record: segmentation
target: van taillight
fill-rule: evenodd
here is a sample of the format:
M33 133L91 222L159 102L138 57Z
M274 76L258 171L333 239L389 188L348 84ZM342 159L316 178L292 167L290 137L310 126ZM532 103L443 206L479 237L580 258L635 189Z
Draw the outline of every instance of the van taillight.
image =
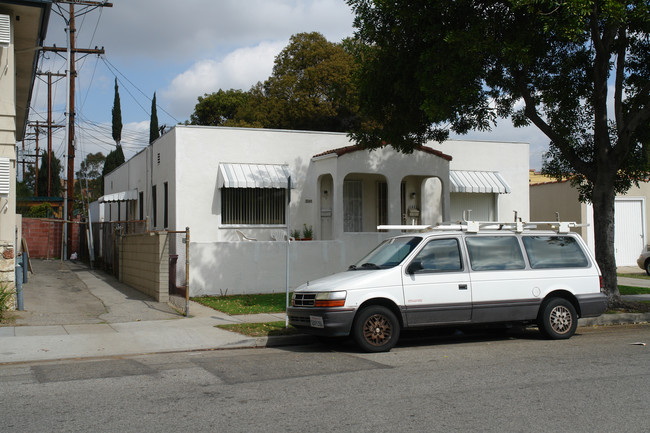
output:
M599 276L600 287L600 291L603 292L604 292L604 281L602 276Z

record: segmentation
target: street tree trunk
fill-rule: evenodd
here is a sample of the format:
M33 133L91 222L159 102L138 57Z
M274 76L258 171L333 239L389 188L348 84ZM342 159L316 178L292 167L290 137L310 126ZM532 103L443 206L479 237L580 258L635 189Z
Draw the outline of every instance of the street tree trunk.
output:
M604 181L600 175L599 178L594 185L592 202L594 214L595 256L603 277L603 284L608 297L608 302L610 306L617 306L621 301L617 283L614 239L615 207L615 191L613 182Z

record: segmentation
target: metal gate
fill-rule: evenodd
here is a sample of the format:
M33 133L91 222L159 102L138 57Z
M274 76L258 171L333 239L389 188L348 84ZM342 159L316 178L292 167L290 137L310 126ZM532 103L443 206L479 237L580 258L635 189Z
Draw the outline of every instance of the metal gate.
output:
M189 315L189 258L190 230L188 226L185 231L168 231L169 253L169 302L178 308L184 311L186 316Z
M116 277L119 277L119 236L125 234L146 233L147 220L133 220L131 221L102 222L92 223L93 236L92 234L95 262L94 266L109 272Z

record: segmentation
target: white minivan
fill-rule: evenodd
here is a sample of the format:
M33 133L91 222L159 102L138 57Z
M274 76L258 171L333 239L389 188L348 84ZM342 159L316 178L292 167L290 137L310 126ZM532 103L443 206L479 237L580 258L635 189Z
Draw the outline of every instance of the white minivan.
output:
M438 227L422 233L406 234L387 239L347 271L306 283L295 290L290 307L287 312L290 324L298 329L321 336L352 336L362 350L372 352L388 351L396 344L402 328L418 328L447 325L490 323L536 323L543 335L553 339L567 339L575 333L578 317L596 317L605 311L607 299L602 290L602 280L598 266L578 234L570 232L565 222L555 231L528 230L520 223L512 227L492 224L488 226L470 222L462 225Z

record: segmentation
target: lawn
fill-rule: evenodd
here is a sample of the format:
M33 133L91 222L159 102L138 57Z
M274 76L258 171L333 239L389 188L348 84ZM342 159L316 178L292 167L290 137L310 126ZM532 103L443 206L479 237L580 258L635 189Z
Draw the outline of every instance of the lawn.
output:
M192 300L214 309L230 315L269 313L281 313L285 311L286 303L286 293L274 293L272 294L244 295L218 296L193 297Z
M618 287L621 295L631 295L646 294L650 294L650 288L619 285Z

